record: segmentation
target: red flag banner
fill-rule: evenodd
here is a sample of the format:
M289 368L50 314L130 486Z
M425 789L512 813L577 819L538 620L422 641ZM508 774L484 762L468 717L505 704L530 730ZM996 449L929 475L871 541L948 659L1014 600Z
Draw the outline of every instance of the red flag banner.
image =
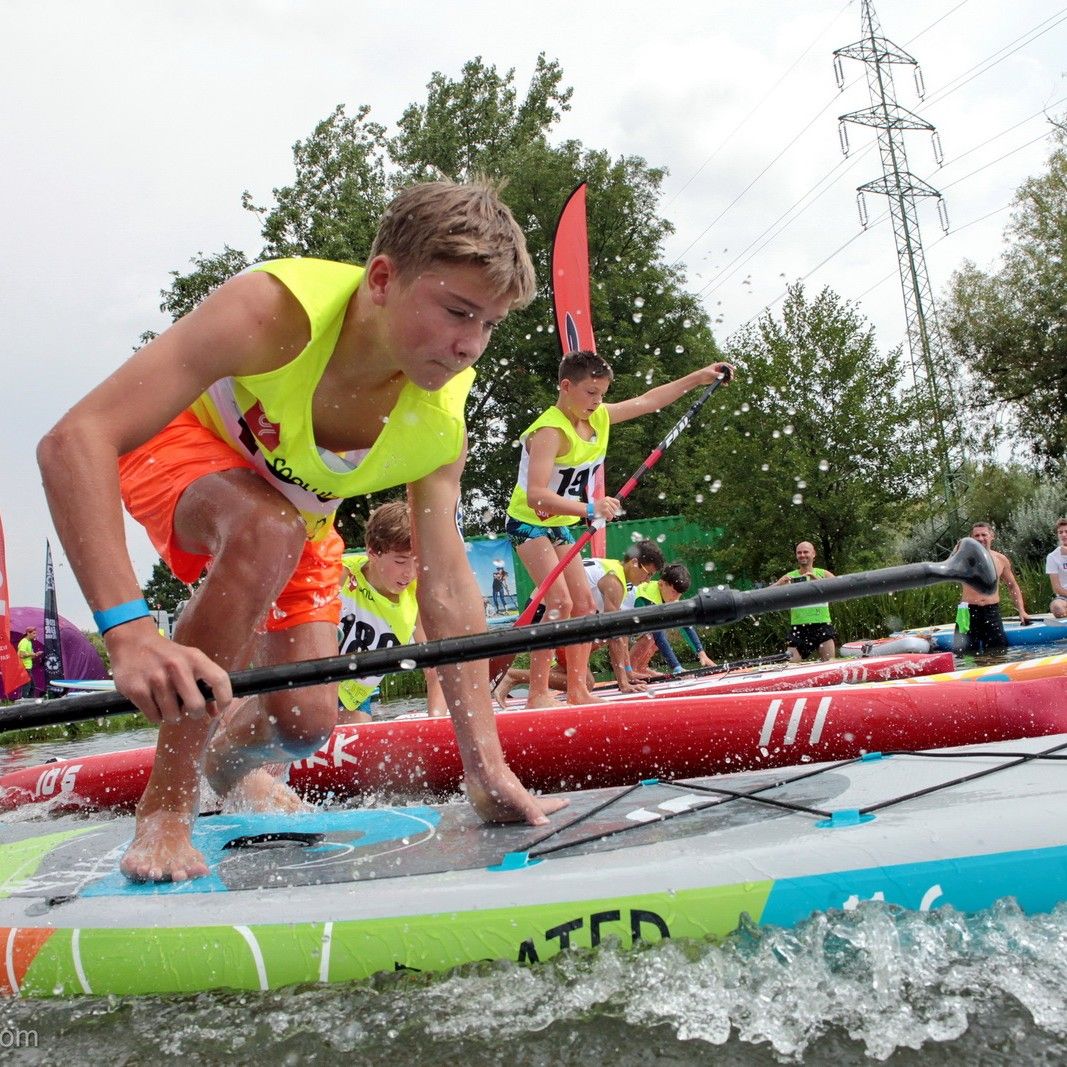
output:
M552 252L552 293L559 341L563 355L570 352L596 350L590 306L589 263L586 212L586 184L582 183L572 193L561 212L555 233Z
M572 193L561 212L554 237L552 252L552 291L559 343L563 354L578 351L597 351L591 314L586 199L587 186L583 182ZM592 554L597 557L606 556L606 533L602 527L594 533L591 545ZM596 473L595 495L601 497L606 494L603 464Z
M29 679L29 675L23 667L11 642L10 615L10 600L8 586L2 522L0 522L0 686L5 694L15 696L17 692Z

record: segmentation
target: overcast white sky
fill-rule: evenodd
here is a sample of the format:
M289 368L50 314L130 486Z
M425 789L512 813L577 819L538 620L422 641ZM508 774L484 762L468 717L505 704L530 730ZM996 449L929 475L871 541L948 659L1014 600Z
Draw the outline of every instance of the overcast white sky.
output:
M667 254L683 261L724 337L781 295L787 280L805 277L810 288L830 286L861 303L885 349L904 340L905 329L891 229L883 219L838 253L859 232L854 189L881 173L872 131L851 128L851 158L842 165L836 116L869 105L861 65L846 63L847 90L837 94L831 52L860 38L859 0L665 0L661 2L546 0L524 4L457 0L372 4L354 0L5 0L0 5L0 202L5 208L0 314L7 385L0 417L0 517L4 523L12 604L41 603L45 537L54 541L61 613L87 627L90 615L54 537L32 453L36 442L60 414L129 354L143 329L162 327L158 293L196 251L260 247L254 217L239 207L246 187L262 202L291 178L291 148L339 103L372 106L372 117L391 126L407 103L424 100L426 82L435 70L455 77L469 57L516 69L520 86L526 86L539 50L560 61L575 93L558 135L669 168L662 209L678 228ZM939 127L946 165L937 170L927 134L909 134L911 170L945 192L953 231L943 240L932 203L921 216L933 288L939 293L963 257L994 265L1013 192L1024 178L1041 170L1049 149L1043 112L1067 111L1067 5L1050 0L878 0L883 32L921 62L928 96L919 103L908 68L895 68L899 100ZM130 528L130 548L143 581L156 558L140 530ZM867 198L872 223L886 212L883 199Z

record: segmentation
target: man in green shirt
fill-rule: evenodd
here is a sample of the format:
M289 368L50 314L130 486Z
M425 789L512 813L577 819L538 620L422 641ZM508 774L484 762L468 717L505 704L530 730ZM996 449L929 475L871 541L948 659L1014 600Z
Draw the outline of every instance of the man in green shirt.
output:
M36 638L36 628L31 626L26 631L22 639L18 642L17 653L23 667L27 672L32 674L33 667L36 659L42 655L42 651L34 649L34 642ZM32 676L23 687L20 693L21 698L31 698L36 694Z
M791 659L798 662L818 652L820 660L827 661L834 658L836 633L831 623L829 604L819 604L790 610L790 636L787 652ZM813 566L817 554L812 543L805 541L797 544L795 551L798 567L780 578L774 585L780 585L815 580L834 576L831 571Z

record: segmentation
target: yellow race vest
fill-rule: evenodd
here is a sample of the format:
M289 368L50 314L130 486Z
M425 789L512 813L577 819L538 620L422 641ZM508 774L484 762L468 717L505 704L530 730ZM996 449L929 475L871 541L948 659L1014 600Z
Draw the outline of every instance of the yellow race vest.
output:
M605 606L602 593L599 584L603 577L609 574L618 580L625 600L627 584L622 563L616 560L594 558L590 558L583 561L584 572L599 613L605 611Z
M364 569L369 558L364 554L346 554L342 559L345 575L341 590L342 607L339 628L339 653L344 654L400 646L411 642L417 619L416 582L412 582L395 601L376 590L365 577ZM370 696L381 681L382 676L346 680L339 685L339 700L349 711L357 708Z
M250 269L274 275L291 291L308 315L311 338L305 349L290 362L271 371L216 381L189 409L199 421L251 462L259 473L302 513L310 540L320 540L328 534L339 500L414 482L460 457L465 438L464 405L475 376L472 369L464 370L437 392L426 391L407 381L373 446L364 453L339 454L317 447L313 434L312 397L337 343L350 299L363 279L364 268L312 258L294 258L261 263Z
M605 406L600 404L589 420L595 435L593 441L586 441L578 435L573 424L557 406L549 408L523 432L518 480L510 499L507 514L518 521L539 526L571 525L582 521L581 516L569 515L556 516L538 514L528 502L529 453L525 443L529 436L543 427L554 427L564 433L568 446L564 455L556 457L547 488L559 495L587 502L592 496L596 471L603 463L607 448L611 420Z

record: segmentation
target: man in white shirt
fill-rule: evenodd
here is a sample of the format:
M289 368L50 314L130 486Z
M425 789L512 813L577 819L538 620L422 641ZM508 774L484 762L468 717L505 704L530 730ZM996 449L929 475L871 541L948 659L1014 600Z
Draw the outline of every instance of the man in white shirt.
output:
M1046 561L1046 572L1049 576L1053 592L1053 598L1048 609L1056 619L1067 619L1067 518L1059 518L1056 523L1056 531L1059 543L1058 547L1049 554Z

